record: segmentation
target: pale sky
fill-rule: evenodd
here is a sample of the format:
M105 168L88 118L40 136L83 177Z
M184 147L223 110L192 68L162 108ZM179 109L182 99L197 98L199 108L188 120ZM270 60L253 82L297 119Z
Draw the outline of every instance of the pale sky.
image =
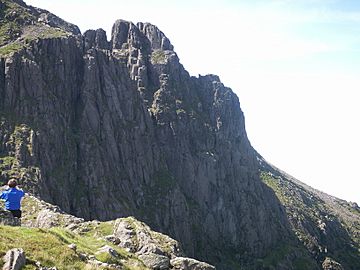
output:
M102 28L107 31L109 40L111 27L116 19L123 19L135 22L149 22L158 26L171 41L184 67L193 75L218 74L225 85L231 88L239 96L241 107L245 114L247 132L252 145L268 161L307 184L332 195L360 204L360 157L359 95L360 75L360 0L236 0L208 1L166 0L104 0L100 1L90 0L24 0L29 4L49 10L62 18L79 26L82 32L91 29Z

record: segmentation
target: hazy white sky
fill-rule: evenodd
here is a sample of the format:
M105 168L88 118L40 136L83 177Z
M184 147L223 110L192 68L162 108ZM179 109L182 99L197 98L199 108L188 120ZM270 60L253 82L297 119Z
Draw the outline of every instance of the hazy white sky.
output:
M120 18L136 22L150 22L156 25L168 36L186 69L193 75L213 73L219 75L223 83L233 89L239 97L241 106L245 114L248 135L254 147L270 162L311 186L346 200L360 202L360 165L360 128L359 124L360 108L359 104L360 66L360 0L224 0L220 1L154 0L104 0L100 1L90 0L24 0L29 4L46 9L79 26L82 32L88 29L104 28L110 36L110 30L115 20Z

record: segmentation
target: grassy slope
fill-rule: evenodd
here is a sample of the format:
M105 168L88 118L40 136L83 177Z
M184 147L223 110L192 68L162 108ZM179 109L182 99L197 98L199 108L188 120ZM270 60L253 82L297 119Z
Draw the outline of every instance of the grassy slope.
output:
M320 265L326 257L331 257L343 265L347 269L360 269L360 211L350 207L350 204L314 190L287 176L277 172L264 170L261 174L262 179L275 193L279 200L285 207L292 228L297 237L318 262Z
M129 253L123 249L113 245L101 238L112 231L112 222L104 222L89 228L88 232L81 234L76 234L63 228L40 229L36 228L13 227L5 226L0 226L0 257L3 257L7 250L14 248L23 248L27 258L27 263L25 269L36 269L35 262L39 261L41 265L50 267L55 266L59 269L112 269L105 267L97 268L88 264L81 260L77 254L82 253L95 256L97 260L109 263L115 263L128 270L143 270L147 269L134 255ZM115 258L103 253L97 254L96 251L106 245L111 246L119 253L119 257ZM67 246L72 243L77 244L77 253ZM3 262L0 262L0 267L2 266Z
M1 9L0 10L0 57L4 57L14 52L18 51L27 46L34 40L39 39L64 37L70 34L62 29L50 27L41 23L38 23L38 14L29 8L21 5L10 0L0 0Z

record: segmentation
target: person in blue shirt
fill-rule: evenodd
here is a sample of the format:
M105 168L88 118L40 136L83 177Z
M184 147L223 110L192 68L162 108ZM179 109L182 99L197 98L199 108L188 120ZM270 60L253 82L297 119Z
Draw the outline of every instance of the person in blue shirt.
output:
M6 190L1 193L0 198L0 199L5 200L5 209L11 212L14 217L21 218L22 211L20 210L21 206L21 200L24 196L25 195L24 191L21 190L16 188L17 184L16 179L12 179L8 181L8 183L9 189Z

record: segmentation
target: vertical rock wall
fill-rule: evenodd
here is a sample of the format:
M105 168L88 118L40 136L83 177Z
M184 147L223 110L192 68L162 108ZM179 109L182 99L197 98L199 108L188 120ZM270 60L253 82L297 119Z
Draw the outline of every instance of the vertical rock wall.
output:
M107 41L104 30L89 30L82 36L36 40L28 47L0 61L0 108L1 112L0 155L3 181L10 176L17 177L25 186L47 201L57 204L70 213L89 219L111 219L122 216L133 215L145 221L157 229L168 233L182 242L187 254L218 263L228 256L235 261L265 254L280 242L291 238L284 212L272 191L260 181L256 155L247 138L243 115L236 95L221 83L218 77L213 75L191 77L181 64L169 40L154 25L141 23L137 25L124 21L118 21L114 24L111 42ZM23 150L13 151L16 147Z

